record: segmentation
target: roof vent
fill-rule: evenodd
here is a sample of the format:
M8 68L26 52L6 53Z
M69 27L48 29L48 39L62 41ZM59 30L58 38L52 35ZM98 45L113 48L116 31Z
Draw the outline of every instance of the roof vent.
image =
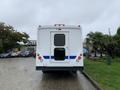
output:
M65 26L65 24L56 24L53 26Z

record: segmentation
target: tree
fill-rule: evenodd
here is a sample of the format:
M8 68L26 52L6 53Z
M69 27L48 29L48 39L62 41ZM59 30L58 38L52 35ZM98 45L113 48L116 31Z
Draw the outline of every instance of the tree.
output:
M101 54L101 58L102 56L102 55L104 48L103 38L103 34L100 32L94 32L96 33L90 32L91 33L87 34L86 43L87 46L90 45L89 48L91 46L94 52L94 54L95 58L97 55L98 50Z
M91 32L87 34L86 43L86 45L89 49L89 51L91 46L92 48L91 52L92 51L94 51L94 55L96 58L96 54L98 51L101 55L102 58L102 53L106 53L108 55L112 57L119 56L120 58L120 26L117 30L117 33L115 35L111 35L103 34L100 32L94 32L96 33Z
M114 44L113 37L108 35L104 35L104 40L103 38L104 47L107 55L108 53L109 56L113 56L113 52L115 43Z
M120 27L118 27L117 31L117 35L119 35L120 37Z
M113 38L116 43L114 44L116 44L114 52L115 55L116 53L116 56L120 56L120 26L117 30L116 36L115 34Z
M12 26L8 25L7 25L4 23L0 23L0 52L6 51L19 46L19 42L22 42L26 43L28 41L29 35L24 32L22 33L16 31Z

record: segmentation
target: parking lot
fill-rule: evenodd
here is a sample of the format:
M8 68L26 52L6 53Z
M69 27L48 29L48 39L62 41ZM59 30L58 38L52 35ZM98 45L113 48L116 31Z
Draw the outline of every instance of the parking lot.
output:
M75 74L68 72L64 72L44 74L40 71L36 71L35 68L35 59L33 58L9 58L5 59L0 59L0 90L96 90L88 80L78 71L77 74Z

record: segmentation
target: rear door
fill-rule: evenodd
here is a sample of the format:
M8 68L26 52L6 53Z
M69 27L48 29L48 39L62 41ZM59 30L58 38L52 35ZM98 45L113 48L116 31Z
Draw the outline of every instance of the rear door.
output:
M51 61L56 62L68 62L69 56L68 58L69 54L69 37L68 39L69 35L69 32L65 31L61 32L57 31L58 32L53 31L55 32L51 32L51 42L50 40L51 44L51 51L50 49L51 53Z

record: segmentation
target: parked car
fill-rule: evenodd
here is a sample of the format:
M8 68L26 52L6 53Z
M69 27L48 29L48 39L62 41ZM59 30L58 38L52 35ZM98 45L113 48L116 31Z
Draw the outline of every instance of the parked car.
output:
M0 54L0 58L7 58L11 57L11 52L7 52L9 53L4 53Z
M35 50L31 50L30 52L29 50L29 54L31 57L35 57L36 55L36 51Z
M30 55L30 51L21 51L19 55L19 56L24 57L29 57Z
M13 52L11 53L11 57L18 57L21 51L17 51L19 52Z

